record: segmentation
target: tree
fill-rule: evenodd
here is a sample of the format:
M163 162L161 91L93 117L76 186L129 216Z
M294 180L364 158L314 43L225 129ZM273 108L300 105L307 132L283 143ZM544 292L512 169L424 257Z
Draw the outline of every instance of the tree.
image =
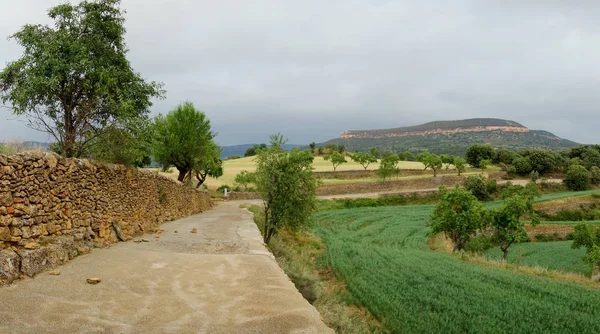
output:
M469 191L480 201L484 201L489 199L489 194L487 185L485 180L482 176L478 175L473 175L466 178L464 182L464 188Z
M479 168L481 168L483 174L486 168L490 165L491 165L491 160L487 159L484 159L479 162Z
M334 171L335 172L338 166L344 163L347 163L347 161L343 155L337 152L335 152L331 155L327 155L322 158L326 161L330 161L332 164Z
M435 178L437 175L437 171L442 168L442 161L440 157L440 156L428 152L420 153L417 157L417 161L424 163L425 169L429 168L433 170Z
M383 155L377 172L380 177L384 180L390 176L395 173L399 176L399 169L397 166L400 160L397 154L393 154L390 152L385 152Z
M257 155L258 152L267 148L267 145L264 143L260 143L262 144L255 144L254 146L247 149L244 155L244 157L249 157Z
M518 193L504 199L503 204L500 210L494 210L490 211L491 218L491 224L496 238L503 253L503 259L507 258L509 248L513 243L527 240L528 238L524 222L519 219L527 212L530 216L532 227L538 224L540 220L533 208L533 200L537 193L537 188L534 183L534 187L527 187Z
M355 153L350 155L350 158L354 161L362 165L365 170L367 170L368 166L372 163L376 163L377 162L377 158L370 153L356 152Z
M398 153L398 155L401 161L414 161L415 159L414 155L410 152L409 151L405 151L405 152Z
M369 153L370 153L378 159L381 158L382 154L380 150L377 148L375 147L373 147L369 149Z
M315 153L314 152L316 148L316 144L315 142L311 142L309 145L310 151L311 153Z
M468 148L466 153L465 158L468 164L476 168L480 168L479 164L481 160L489 160L493 158L494 152L493 148L489 145L474 144Z
M585 190L589 187L590 179L590 173L583 166L579 165L571 165L568 169L564 182L569 189L576 191Z
M428 224L432 231L432 234L444 233L446 237L450 238L454 244L453 251L455 252L463 249L465 245L471 238L483 225L485 212L480 202L468 191L457 187L451 190L440 187L441 198L436 206Z
M513 166L516 173L520 175L525 175L529 174L533 170L532 166L528 157L519 157L521 158L516 158L513 162Z
M446 166L444 167L447 171L449 169L450 165L454 164L453 163L453 158L451 155L443 154L439 156L441 157L442 163Z
M125 32L123 11L119 8L120 0L98 0L94 1L83 1L77 5L61 4L50 9L47 14L54 22L54 26L42 25L26 25L11 37L25 49L21 58L8 64L0 74L0 98L3 103L9 102L14 113L18 115L25 115L31 128L49 133L57 143L60 152L67 157L78 157L83 155L96 138L113 128L108 126L119 126L148 114L152 97L163 97L162 83L146 82L139 74L135 73L126 57L128 51L124 41Z
M595 185L599 185L600 183L600 168L596 166L592 166L590 169L590 182Z
M154 159L165 166L175 166L179 172L178 181L183 182L186 177L190 178L195 171L198 179L203 182L207 175L219 176L222 172L219 159L220 149L213 141L215 133L211 131L210 121L206 118L204 113L197 111L191 101L180 105L165 116L160 115L155 118L154 125Z
M313 156L307 152L297 149L287 152L280 147L285 142L280 135L273 135L271 139L271 147L258 153L257 157L256 182L257 190L263 198L265 222L263 233L264 242L268 245L275 232L284 227L295 229L303 225L314 211L316 200L316 181L312 172L312 166Z
M507 165L511 164L514 160L516 158L519 156L517 153L507 149L500 149L496 151L495 150L492 160L493 163L498 164L502 163Z
M244 170L237 174L235 178L235 182L242 185L242 187L243 185L245 190L248 190L248 185L254 183L255 183L256 178L255 174L247 171L248 170Z
M92 159L100 161L131 166L142 167L151 164L152 143L151 124L147 118L141 118L136 122L130 122L129 127L108 126L102 136L97 137L86 156Z
M528 158L531 164L532 170L536 170L538 173L543 174L551 171L558 166L557 160L557 156L554 152L549 150L534 149L530 149L523 152L522 153L523 156ZM528 174L528 172L524 174Z
M324 153L324 148L321 146L319 146L318 149L318 155L323 155Z
M600 232L597 228L593 228L590 224L581 221L574 229L572 248L577 249L584 247L586 248L586 254L583 258L584 262L588 263L592 269L592 273L596 275L596 280L600 279L599 271L600 273Z
M457 169L458 175L459 177L466 169L466 160L460 157L456 156L452 158L454 159L453 160L452 163L455 167Z
M585 167L589 169L593 166L599 167L600 165L600 151L597 150L589 146L582 151L581 158Z

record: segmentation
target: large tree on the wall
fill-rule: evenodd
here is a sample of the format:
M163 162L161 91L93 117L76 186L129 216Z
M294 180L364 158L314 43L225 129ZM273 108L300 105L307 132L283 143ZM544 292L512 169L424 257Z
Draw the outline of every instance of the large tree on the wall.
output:
M26 25L11 37L24 48L22 57L8 64L0 73L0 100L10 106L15 114L26 116L29 126L37 130L48 132L56 141L61 154L67 157L76 157L84 155L87 148L95 142L95 138L104 134L107 129L112 129L147 114L154 98L163 96L162 84L145 80L133 70L126 56L128 50L125 44L124 12L120 7L120 0L99 0L95 1L83 1L76 5L66 3L51 8L47 13L54 21L54 25Z

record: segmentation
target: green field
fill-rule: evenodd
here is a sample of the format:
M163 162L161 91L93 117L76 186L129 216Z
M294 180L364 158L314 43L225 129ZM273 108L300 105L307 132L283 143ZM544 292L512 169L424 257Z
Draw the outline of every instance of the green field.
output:
M581 260L585 254L585 249L571 249L572 241L555 241L551 242L522 243L514 245L509 249L508 262L522 265L537 266L568 272L579 273L585 275L590 275L591 271L590 266ZM486 251L486 255L493 259L502 259L502 251L497 247Z
M463 261L450 254L429 250L427 221L432 211L433 206L401 206L392 207L364 208L326 211L316 214L314 231L321 237L327 249L324 261L334 269L346 283L353 302L366 308L394 332L415 333L542 333L600 332L600 290L570 282L481 266ZM541 201L569 196L569 194L545 196Z

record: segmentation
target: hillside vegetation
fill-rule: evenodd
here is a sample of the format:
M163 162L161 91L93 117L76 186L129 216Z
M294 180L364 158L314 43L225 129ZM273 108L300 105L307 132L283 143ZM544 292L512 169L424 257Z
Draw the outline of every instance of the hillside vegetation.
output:
M395 152L408 151L415 153L426 151L438 154L464 155L469 145L486 143L498 148L504 148L512 150L520 150L530 148L538 148L556 150L571 148L579 145L572 141L560 138L549 132L538 130L529 130L517 122L495 119L472 119L470 120L430 122L422 125L392 129L347 131L340 137L320 144L324 146L329 144L344 145L348 151L364 150L374 147L384 150L390 150ZM508 132L494 127L505 127L513 129ZM489 126L489 129L482 129Z

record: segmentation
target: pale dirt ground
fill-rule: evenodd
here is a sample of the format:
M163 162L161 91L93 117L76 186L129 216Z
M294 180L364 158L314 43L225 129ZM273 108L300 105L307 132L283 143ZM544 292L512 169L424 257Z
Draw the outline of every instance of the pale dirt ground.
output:
M207 212L162 225L163 233L142 236L151 242L143 243L125 242L106 249L94 249L90 254L78 257L60 268L61 276L52 276L47 273L0 288L0 333L273 333L333 333L321 320L318 312L303 298L266 249L250 214L239 207L239 202L224 202ZM86 284L86 278L99 277L103 281L96 285ZM197 228L197 234L189 233L193 228Z

